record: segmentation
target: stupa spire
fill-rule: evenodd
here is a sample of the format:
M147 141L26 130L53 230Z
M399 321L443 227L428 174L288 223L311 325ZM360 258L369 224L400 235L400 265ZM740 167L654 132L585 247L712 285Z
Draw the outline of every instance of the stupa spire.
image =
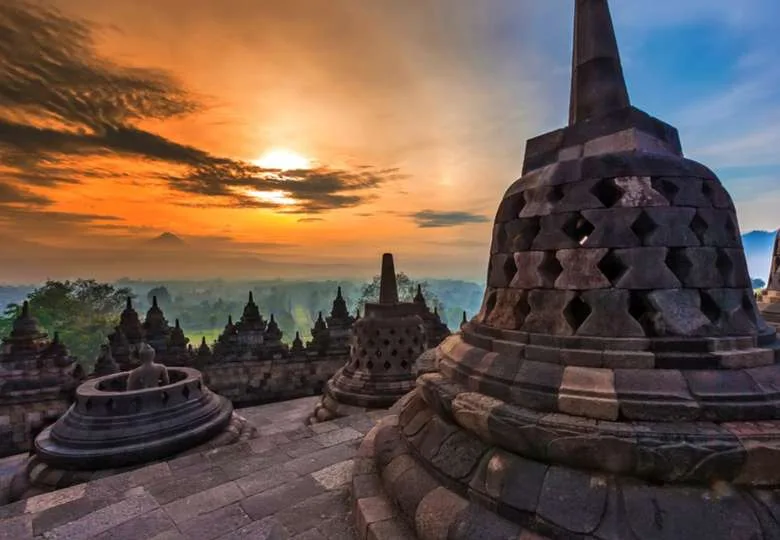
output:
M399 302L397 284L394 264L393 255L389 253L385 253L382 258L382 262L380 278L380 287L379 304L394 304Z
M610 112L628 107L630 102L621 64L617 42L608 4L608 0L575 0L574 45L573 49L569 125L603 116Z

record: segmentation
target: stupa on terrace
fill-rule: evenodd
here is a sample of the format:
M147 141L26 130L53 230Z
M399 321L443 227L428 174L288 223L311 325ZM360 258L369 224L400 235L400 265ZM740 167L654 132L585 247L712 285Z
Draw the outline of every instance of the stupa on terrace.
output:
M780 229L776 234L771 263L768 285L761 298L761 308L762 314L769 323L780 329Z
M364 316L352 324L352 340L349 360L327 383L322 400L317 404L311 422L325 421L366 410L387 408L415 386L414 361L425 349L425 335L419 307L416 303L401 303L399 299L394 263L392 254L384 254L382 259L379 303L366 303Z
M389 538L376 508L394 508L419 539L693 539L776 538L780 536L780 375L777 335L759 315L751 286L732 200L709 168L684 158L676 129L630 105L607 0L577 0L569 126L528 141L522 178L509 187L498 209L494 228L487 287L481 312L437 348L438 372L421 375L416 389L397 403L398 415L384 420L365 438L356 462L353 486L359 538ZM385 497L392 506L378 504Z

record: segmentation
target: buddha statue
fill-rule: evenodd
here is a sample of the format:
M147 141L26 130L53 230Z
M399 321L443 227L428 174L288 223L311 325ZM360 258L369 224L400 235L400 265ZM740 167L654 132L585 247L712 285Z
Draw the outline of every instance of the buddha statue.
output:
M143 342L138 349L138 354L141 364L138 368L133 369L128 376L127 385L127 390L130 391L157 387L163 385L168 385L170 381L167 368L164 365L154 362L155 354L155 350L147 344Z

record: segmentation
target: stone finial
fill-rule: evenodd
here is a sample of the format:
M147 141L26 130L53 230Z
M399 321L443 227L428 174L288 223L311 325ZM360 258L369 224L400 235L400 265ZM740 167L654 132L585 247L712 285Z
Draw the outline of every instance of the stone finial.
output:
M358 308L356 308L355 321L359 320L361 317L360 309Z
M180 329L180 323L178 318L176 318L175 321L175 327L176 329Z
M157 296L155 295L153 295L152 300L152 306L156 308L158 308L158 303Z
M380 287L379 304L394 304L399 302L397 283L394 265L393 255L389 253L385 253L382 258L382 262L380 278Z
M26 318L30 317L30 313L29 302L25 299L22 306L21 317Z
M129 311L133 309L132 303L132 299L129 295L126 299L126 307L125 309Z
M610 112L628 107L630 102L621 64L617 42L608 4L608 0L575 0L575 18L569 124L573 124L602 116Z
M249 304L253 304L254 302L253 296L253 292L251 291L249 291L248 302Z
M466 311L464 309L462 316L461 327L465 326L468 323Z
M426 302L422 292L421 284L417 284L417 288L415 298L414 296L413 302L422 306L426 306Z
M232 314L229 314L228 319L228 326L233 326Z

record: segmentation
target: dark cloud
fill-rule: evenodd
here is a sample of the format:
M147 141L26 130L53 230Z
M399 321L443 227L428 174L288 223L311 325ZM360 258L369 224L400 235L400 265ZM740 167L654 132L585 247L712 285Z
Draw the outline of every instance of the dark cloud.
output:
M311 217L307 217L305 218L301 218L296 221L303 223L312 222L317 222L324 221L324 219L322 218Z
M450 227L473 223L482 223L488 221L487 217L482 215L466 212L456 211L448 212L429 210L424 210L408 215L413 219L420 228L435 228Z
M92 38L93 27L89 23L68 18L55 10L21 0L7 0L0 5L0 161L11 169L0 177L29 185L49 186L82 181L91 171L62 165L63 158L73 156L117 155L183 166L182 173L171 174L169 165L162 167L159 176L177 190L209 198L201 206L216 206L270 208L287 212L313 213L359 205L371 199L371 192L384 183L398 178L397 170L381 170L363 165L353 170L317 169L286 172L282 175L244 162L213 155L201 149L179 143L137 127L140 120L163 120L190 114L200 109L200 102L167 73L152 69L123 67L97 55ZM292 205L259 198L246 193L252 191L281 191L298 203Z
M50 199L43 196L32 193L5 182L0 181L0 205L12 204L39 205L46 205L50 203Z

